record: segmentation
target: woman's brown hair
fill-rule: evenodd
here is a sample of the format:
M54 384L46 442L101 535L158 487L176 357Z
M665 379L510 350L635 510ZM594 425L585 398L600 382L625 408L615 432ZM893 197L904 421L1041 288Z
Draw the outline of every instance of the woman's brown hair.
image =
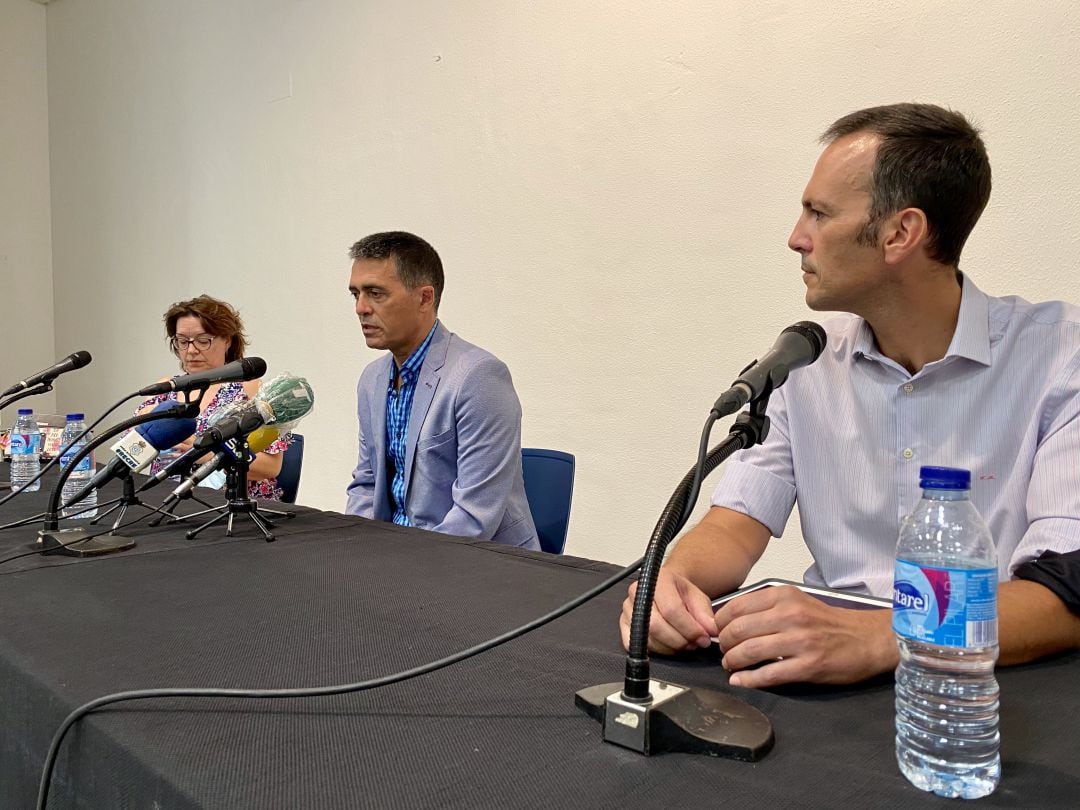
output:
M164 319L167 337L171 340L176 335L176 324L179 319L186 316L193 316L199 318L207 334L232 340L225 357L227 363L244 357L247 344L247 338L243 330L243 325L238 311L227 303L204 294L192 299L175 303L165 312Z

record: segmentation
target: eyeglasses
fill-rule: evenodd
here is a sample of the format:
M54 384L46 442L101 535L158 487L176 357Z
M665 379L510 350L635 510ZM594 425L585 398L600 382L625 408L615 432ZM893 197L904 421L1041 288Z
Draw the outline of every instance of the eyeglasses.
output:
M193 344L199 352L205 351L211 347L216 336L208 335L204 334L191 338L175 335L169 338L169 346L174 353L179 354L186 352Z

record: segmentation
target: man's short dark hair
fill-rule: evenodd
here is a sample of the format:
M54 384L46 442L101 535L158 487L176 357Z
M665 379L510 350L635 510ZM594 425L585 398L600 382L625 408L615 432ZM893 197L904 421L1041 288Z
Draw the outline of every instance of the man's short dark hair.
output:
M356 242L351 248L349 254L353 260L368 259L378 260L393 259L397 278L409 289L429 285L434 288L434 308L438 310L444 285L444 277L441 259L433 247L423 239L410 233L399 231L371 234Z
M820 140L827 145L851 133L870 132L880 136L870 187L871 202L868 222L859 237L861 243L873 245L877 243L878 227L885 217L908 207L921 209L926 215L929 225L928 252L932 259L951 266L958 265L962 248L989 200L991 189L991 170L985 147L978 130L960 113L930 104L902 103L861 110L842 117L828 128Z

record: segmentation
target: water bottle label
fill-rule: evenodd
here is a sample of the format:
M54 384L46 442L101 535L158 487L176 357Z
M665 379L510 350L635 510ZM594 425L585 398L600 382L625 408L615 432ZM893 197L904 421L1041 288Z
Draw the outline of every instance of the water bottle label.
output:
M898 559L896 563L893 596L893 629L898 635L937 646L963 648L992 646L997 644L997 617L996 612L997 570L992 568L980 569L956 569L925 566Z
M90 453L79 462L75 470L78 473L85 473L93 471L93 453ZM64 468L68 467L72 459L80 448L76 448L61 456L61 467Z
M38 451L41 435L12 433L10 437L9 451L11 456L20 455L35 455Z

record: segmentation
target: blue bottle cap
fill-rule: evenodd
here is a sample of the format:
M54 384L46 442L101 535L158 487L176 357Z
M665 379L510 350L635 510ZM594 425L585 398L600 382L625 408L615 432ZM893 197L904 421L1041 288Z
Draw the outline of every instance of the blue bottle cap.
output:
M70 421L82 421L85 417L85 413L69 413L66 418Z
M22 416L23 415L32 415L34 410L30 409L18 409L18 415Z
M969 470L957 468L929 466L921 466L920 471L920 487L924 489L964 490L970 489L971 474Z

